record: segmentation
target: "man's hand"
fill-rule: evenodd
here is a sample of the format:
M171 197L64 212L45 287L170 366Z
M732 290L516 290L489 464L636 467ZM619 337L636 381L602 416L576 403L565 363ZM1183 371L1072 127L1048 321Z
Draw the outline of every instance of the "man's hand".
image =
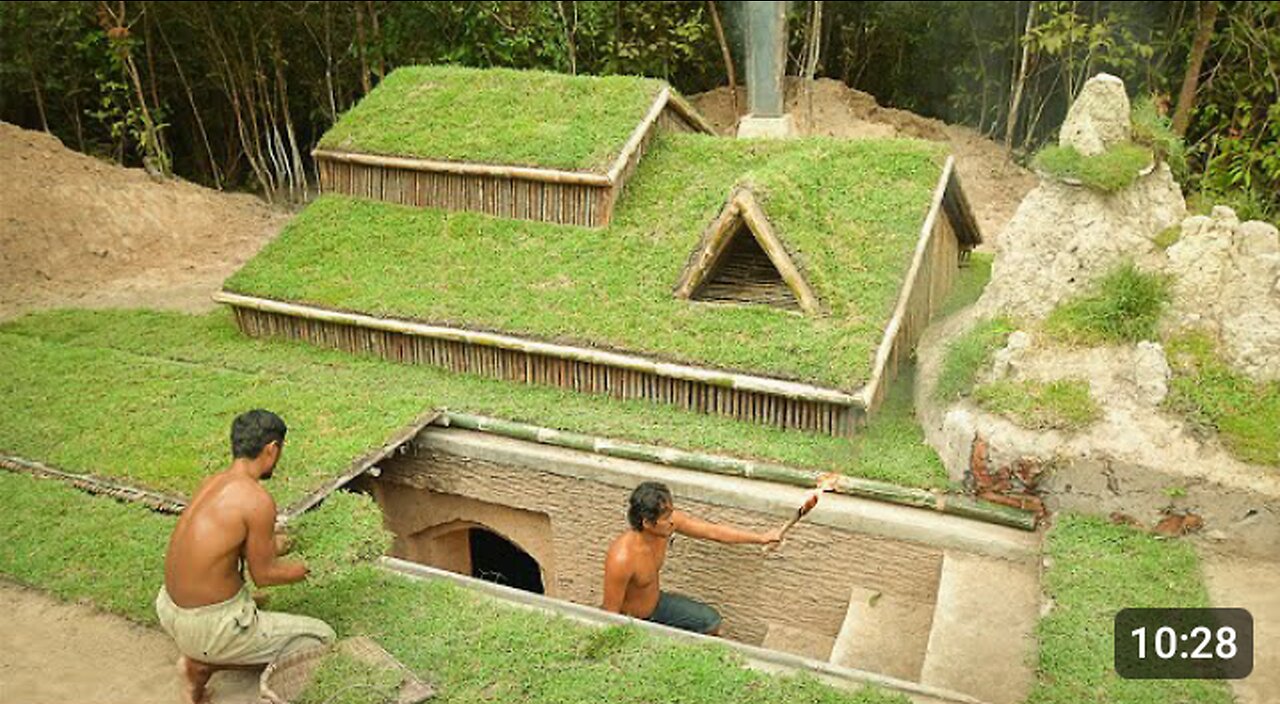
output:
M765 545L775 545L781 542L783 534L783 528L777 528L765 533L759 534L759 543Z

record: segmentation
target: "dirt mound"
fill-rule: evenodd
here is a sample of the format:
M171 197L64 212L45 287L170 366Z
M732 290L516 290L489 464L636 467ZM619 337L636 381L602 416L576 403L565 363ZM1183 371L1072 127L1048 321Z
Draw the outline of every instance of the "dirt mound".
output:
M53 136L0 122L0 247L0 319L39 307L65 306L174 308L193 311L210 308L209 294L275 235L288 215L268 207L254 196L223 193L178 180L157 182L140 169L125 169L67 149Z
M1002 146L967 127L950 125L906 111L880 106L870 94L855 90L836 80L819 79L807 90L804 81L792 78L787 82L786 107L801 134L853 139L906 137L948 142L956 158L963 183L977 215L987 248L995 242L1023 198L1036 184L1036 178L1014 162ZM690 97L693 104L721 133L731 133L736 124L731 94L727 86ZM745 111L747 103L745 89L738 89L738 109Z

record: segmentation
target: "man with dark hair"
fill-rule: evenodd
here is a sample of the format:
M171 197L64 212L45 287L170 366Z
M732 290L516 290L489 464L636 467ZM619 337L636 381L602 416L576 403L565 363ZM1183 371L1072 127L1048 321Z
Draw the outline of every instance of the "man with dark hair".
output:
M700 520L675 509L671 492L663 483L642 482L631 494L627 516L631 528L612 542L606 556L603 609L707 635L719 635L722 618L713 607L685 596L660 590L660 572L665 560L669 544L675 533L725 543L744 543L767 544L779 542L782 529L759 533Z
M231 439L233 461L229 468L205 480L177 522L169 544L165 562L165 581L155 601L161 627L174 639L181 654L179 667L186 680L186 696L192 704L207 701L206 685L214 670L265 665L286 650L333 641L336 633L319 619L259 610L246 585L243 570L246 565L257 587L296 583L306 578L307 569L303 562L278 560L279 546L275 532L276 504L260 482L271 477L281 454L287 429L281 417L266 410L252 410L237 417L232 424Z

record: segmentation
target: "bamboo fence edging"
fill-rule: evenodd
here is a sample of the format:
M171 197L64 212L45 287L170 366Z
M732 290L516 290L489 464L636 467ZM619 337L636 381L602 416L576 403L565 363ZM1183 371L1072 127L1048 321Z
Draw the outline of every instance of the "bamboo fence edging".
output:
M605 174L514 166L505 166L465 162L457 162L346 152L317 148L312 153L314 160L325 160L369 166L428 172L439 172L470 176L487 176L496 178L529 180L546 183L591 186L609 188L615 183Z
M637 356L541 342L510 336L382 318L266 299L221 291L213 295L213 301L236 307L362 328L444 340L483 347L509 350L648 373L725 388L755 392L797 400L818 402L844 406L859 406L858 397L842 391L776 379L657 361Z
M668 103L671 91L669 87L664 86L657 96L646 115L633 131L607 173L609 184L615 186L620 182L622 174L635 152L639 149Z
M322 486L290 505L277 519L277 525L283 526L322 502L327 496L343 487L357 477L363 474L378 463L396 452L424 428L436 422L441 416L440 411L432 410L418 416L414 421L392 434L381 445L366 452L352 461L344 471L337 476L329 480Z
M442 410L434 425L489 433L509 438L598 454L619 459L647 462L703 472L772 482L811 489L828 473L772 463L753 461L615 440L454 411ZM946 494L855 477L840 476L833 490L840 494L923 509L1029 531L1035 530L1038 520L1034 513L965 496Z
M889 359L897 342L896 337L906 314L912 292L915 286L932 238L935 222L938 217L954 165L954 156L948 156L931 201L927 216L922 227L910 268L900 292L893 316L877 350L870 378L860 392L860 401L869 411L875 408L880 386L884 384Z
M688 122L697 130L712 135L719 134L716 130L685 98L675 91L669 91L668 104L673 111Z
M13 472L62 481L88 493L109 496L119 500L142 504L162 513L177 514L185 510L187 503L183 498L134 486L129 484L96 476L69 472L51 467L39 462L9 455L0 455L0 468Z

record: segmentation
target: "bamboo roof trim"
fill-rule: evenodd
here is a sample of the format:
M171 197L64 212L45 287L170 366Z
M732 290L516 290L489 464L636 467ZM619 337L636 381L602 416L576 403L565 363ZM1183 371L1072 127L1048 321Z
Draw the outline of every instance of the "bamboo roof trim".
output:
M721 263L727 250L744 225L759 244L795 297L801 309L807 314L816 315L821 313L821 302L774 230L763 210L751 191L745 188L737 188L730 196L725 206L705 232L701 242L690 258L675 289L675 296L689 300Z
M861 406L858 396L838 390L778 379L659 361L634 355L529 340L507 335L461 329L331 310L220 291L213 295L213 301L232 306L326 322L509 350L611 366L712 385L802 400L823 402L843 406Z

